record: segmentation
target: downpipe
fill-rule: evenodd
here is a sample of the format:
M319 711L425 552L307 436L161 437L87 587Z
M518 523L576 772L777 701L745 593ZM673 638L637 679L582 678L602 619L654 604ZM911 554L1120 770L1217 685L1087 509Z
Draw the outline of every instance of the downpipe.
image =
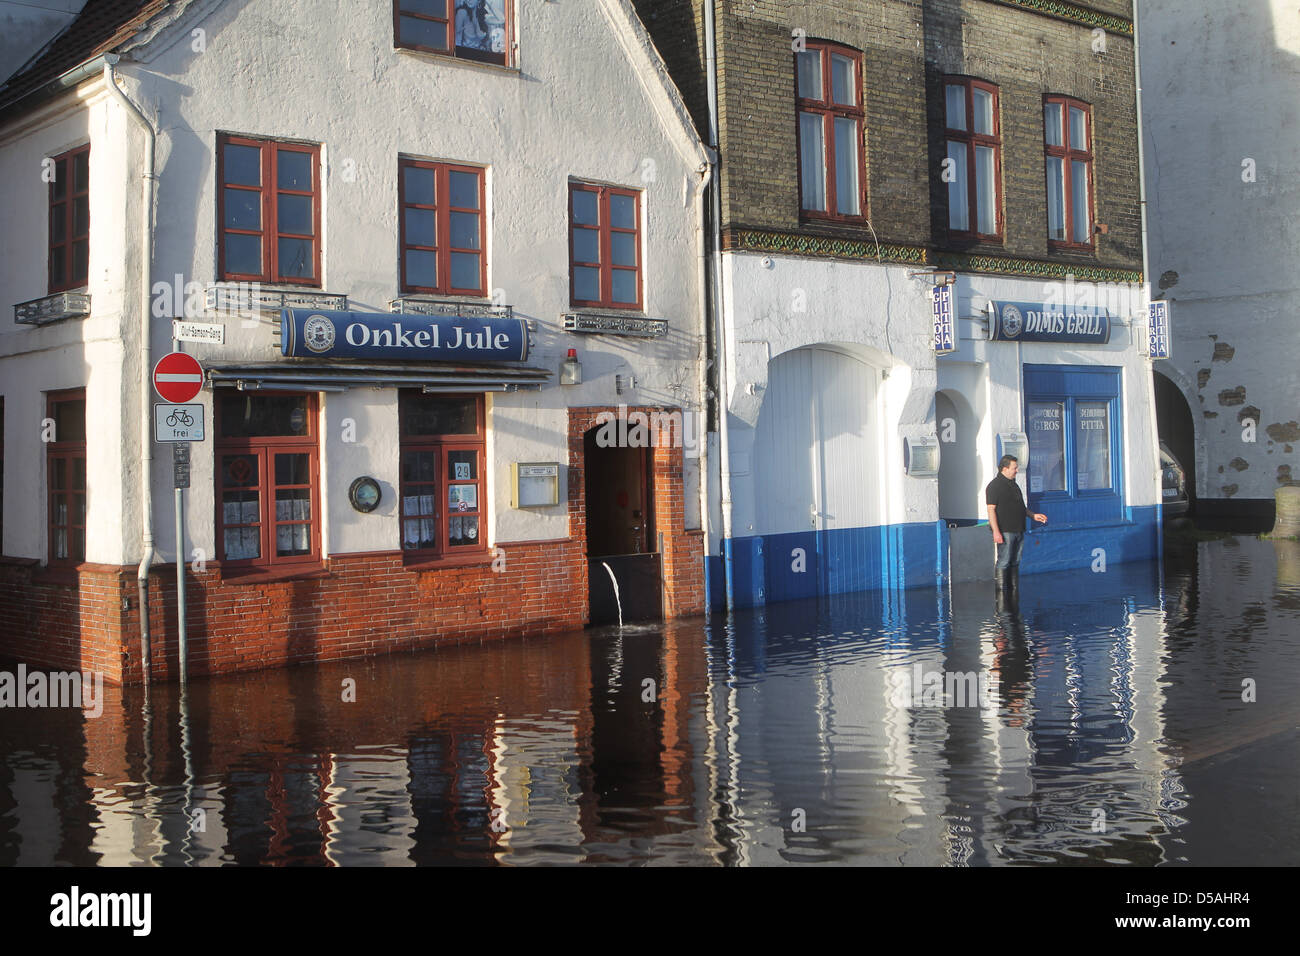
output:
M139 605L142 676L147 702L151 673L151 644L148 590L148 576L155 552L152 515L152 449L150 411L150 397L152 362L151 337L151 262L153 243L153 209L157 179L155 169L156 131L144 114L117 84L113 68L119 58L115 55L105 56L103 75L108 90L145 132L145 156L141 173L141 197L139 231L141 241L139 285L140 413L139 420L142 557L137 569L137 588Z

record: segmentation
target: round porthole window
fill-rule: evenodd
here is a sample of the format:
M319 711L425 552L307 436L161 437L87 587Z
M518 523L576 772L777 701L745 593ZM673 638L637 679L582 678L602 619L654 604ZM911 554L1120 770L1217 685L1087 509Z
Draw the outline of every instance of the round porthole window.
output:
M353 508L359 512L366 513L374 511L381 499L381 490L375 479L364 475L354 480L349 489L349 500Z

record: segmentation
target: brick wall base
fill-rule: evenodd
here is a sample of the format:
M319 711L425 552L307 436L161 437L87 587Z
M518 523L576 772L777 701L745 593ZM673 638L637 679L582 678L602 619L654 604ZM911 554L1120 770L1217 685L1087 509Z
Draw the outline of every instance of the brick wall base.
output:
M216 563L186 571L187 632L190 676L239 672L311 661L338 660L440 645L579 629L589 620L585 530L584 435L602 409L570 409L569 436L569 539L499 545L503 563L415 571L405 568L401 551L333 555L325 561L325 570L287 580L254 583L225 578ZM0 656L58 670L95 670L115 684L142 681L136 567L84 564L60 577L27 560L0 559ZM684 530L683 452L679 446L652 449L654 507L663 537L664 617L673 618L703 614L704 539L700 532ZM175 565L157 565L150 571L149 586L152 680L178 678Z

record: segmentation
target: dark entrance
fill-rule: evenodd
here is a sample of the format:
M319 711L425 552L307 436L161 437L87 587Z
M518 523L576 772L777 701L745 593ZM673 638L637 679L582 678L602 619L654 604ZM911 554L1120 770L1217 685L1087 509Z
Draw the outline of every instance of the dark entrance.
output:
M1195 498L1197 462L1195 452L1194 426L1190 409L1179 387L1168 377L1157 371L1153 373L1157 426L1160 442L1166 446L1185 472L1186 491L1189 502L1194 502Z
M645 448L601 447L596 440L600 428L593 428L584 435L586 522L590 618L590 624L618 623L620 601L624 622L662 619L661 562L652 506L653 494L652 449Z

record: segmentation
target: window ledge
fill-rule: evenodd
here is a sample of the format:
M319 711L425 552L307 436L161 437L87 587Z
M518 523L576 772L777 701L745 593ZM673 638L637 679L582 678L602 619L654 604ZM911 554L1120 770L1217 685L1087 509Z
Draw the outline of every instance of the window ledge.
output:
M444 569L483 566L489 566L495 558L491 552L483 552L466 555L459 555L448 557L437 557L415 554L403 553L403 567L405 571L416 572L435 571Z
M332 573L321 564L305 564L286 567L268 568L223 568L218 564L221 584L234 586L284 582L289 581L325 579L333 577Z
M45 584L69 586L76 586L80 584L80 576L81 564L61 565L46 565L32 568L30 580L34 584Z
M475 69L522 77L522 70L516 65L502 65L449 54L413 49L408 47L394 45L394 53L425 61Z

